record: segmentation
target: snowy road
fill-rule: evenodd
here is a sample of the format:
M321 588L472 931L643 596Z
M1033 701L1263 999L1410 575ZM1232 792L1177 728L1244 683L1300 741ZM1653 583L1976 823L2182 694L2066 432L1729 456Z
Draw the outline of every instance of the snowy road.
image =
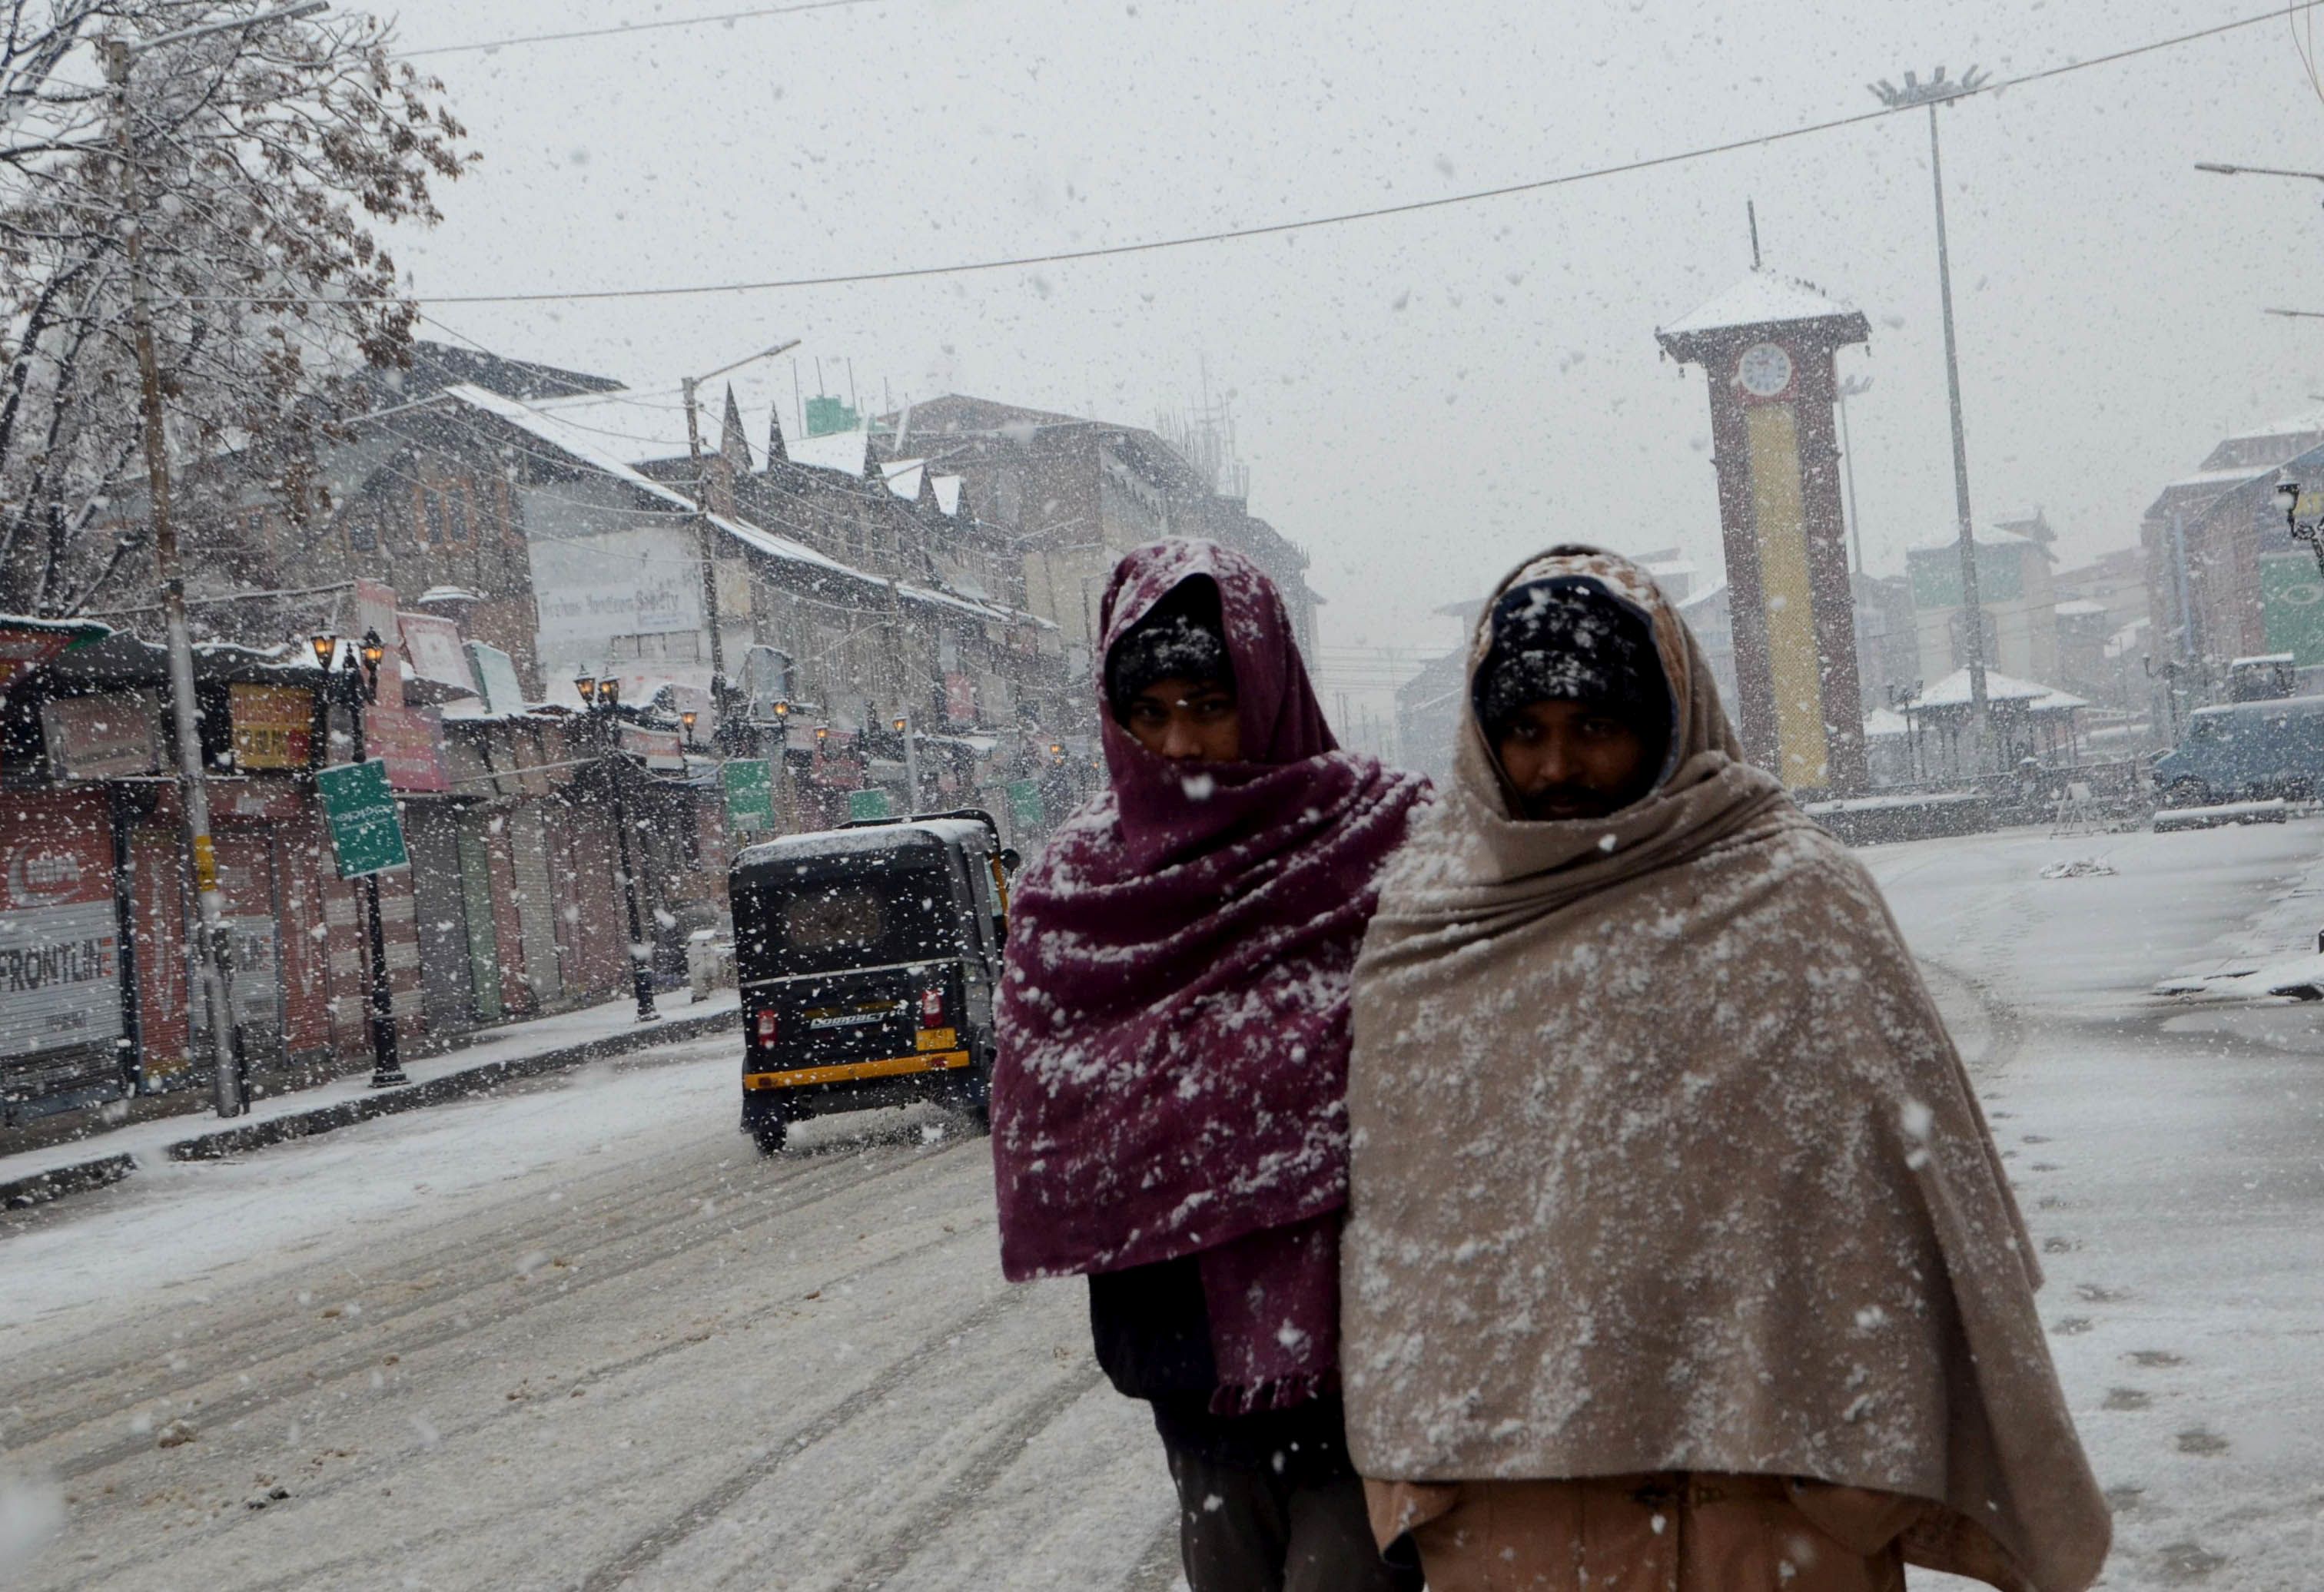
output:
M732 1127L735 1066L729 1037L673 1046L488 1099L414 1113L226 1164L176 1166L0 1225L0 1581L39 1587L1169 1587L1176 1584L1167 1482L1140 1409L1113 1396L1092 1366L1078 1288L1010 1289L998 1279L985 1146L932 1110L813 1124L783 1160L762 1164ZM2314 1586L2323 1508L2324 1088L2314 1008L2183 1008L2145 995L2154 979L2227 955L2259 918L2280 934L2305 906L2270 900L2324 856L2324 825L2063 842L2016 834L1868 853L1975 1063L2052 1274L2043 1305L2075 1405L2122 1515L2110 1587ZM2043 863L2101 853L2115 876L2043 881ZM12 1578L8 1549L60 1515L64 1532Z

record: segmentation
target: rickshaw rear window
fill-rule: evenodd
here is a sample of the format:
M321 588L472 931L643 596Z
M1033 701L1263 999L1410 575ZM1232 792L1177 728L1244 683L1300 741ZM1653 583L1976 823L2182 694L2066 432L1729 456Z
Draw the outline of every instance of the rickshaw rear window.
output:
M880 897L863 887L835 884L793 896L782 907L783 935L789 946L798 951L816 952L847 946L872 946L880 941L886 917Z
M903 870L868 868L845 874L771 879L736 888L732 897L740 970L744 980L829 971L959 956L959 925L949 877L940 865Z

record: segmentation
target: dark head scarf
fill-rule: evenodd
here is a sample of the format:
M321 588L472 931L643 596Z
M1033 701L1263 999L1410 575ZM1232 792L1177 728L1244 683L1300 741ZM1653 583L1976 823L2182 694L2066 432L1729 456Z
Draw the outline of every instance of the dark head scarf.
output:
M1107 714L1101 719L1110 787L1065 821L1018 885L998 1014L992 1136L1004 1270L1013 1280L1110 1271L1199 1254L1224 1411L1294 1403L1336 1376L1336 1227L1346 1188L1345 1078L1349 979L1381 864L1399 842L1425 782L1337 750L1308 681L1279 593L1253 563L1210 542L1174 541L1138 549L1117 567L1101 613L1108 658L1148 613L1192 581L1213 584L1237 690L1243 762L1193 765L1156 757Z
M1489 741L1497 741L1523 707L1536 701L1562 700L1595 704L1649 730L1658 741L1667 737L1672 704L1651 629L1637 610L1589 576L1561 576L1526 582L1508 590L1493 603L1489 621L1489 649L1473 681L1473 703Z
M1120 637L1106 653L1107 703L1115 720L1125 721L1135 698L1158 682L1173 678L1233 686L1234 673L1225 640L1219 594L1214 582L1198 577L1183 582Z

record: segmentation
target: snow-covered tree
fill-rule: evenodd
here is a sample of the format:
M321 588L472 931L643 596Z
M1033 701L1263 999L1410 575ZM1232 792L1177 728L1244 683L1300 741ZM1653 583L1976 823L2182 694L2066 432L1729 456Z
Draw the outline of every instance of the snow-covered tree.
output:
M203 483L240 497L259 483L292 518L311 512L315 449L358 387L343 380L357 365L402 363L415 317L374 229L392 222L435 222L429 182L460 174L464 130L443 108L441 85L391 60L387 24L366 14L279 19L172 41L168 35L281 9L281 0L0 0L0 610L59 615L146 596L142 518L107 511L124 489L143 502L139 398L124 247L132 225L140 229L173 446L182 464L228 459L233 481ZM104 52L109 40L138 41L123 115L107 82Z

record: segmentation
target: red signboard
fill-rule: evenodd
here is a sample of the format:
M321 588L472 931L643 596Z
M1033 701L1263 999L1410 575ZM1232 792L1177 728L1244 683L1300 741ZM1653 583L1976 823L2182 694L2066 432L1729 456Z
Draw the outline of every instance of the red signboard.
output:
M377 705L368 708L364 714L364 756L383 759L392 790L416 793L442 793L453 788L440 753L442 736L440 715L434 708L416 709Z
M110 840L102 805L87 796L45 801L27 796L0 799L0 1064L60 1048L107 1043L121 1033L122 1009Z
M58 656L76 637L72 630L62 629L33 629L0 626L0 690L5 690L18 674L25 672Z
M973 683L968 673L947 673L944 677L946 715L948 720L954 724L973 724L976 721L976 704Z

